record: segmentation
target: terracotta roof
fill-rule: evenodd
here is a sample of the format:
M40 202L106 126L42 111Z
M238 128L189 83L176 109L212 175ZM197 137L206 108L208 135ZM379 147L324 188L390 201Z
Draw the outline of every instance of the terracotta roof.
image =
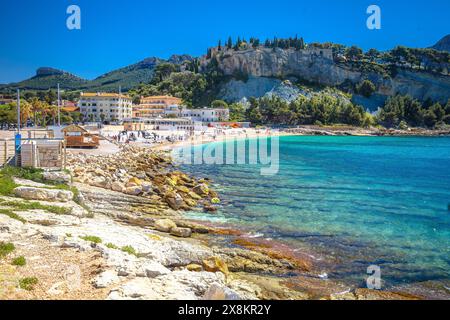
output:
M66 106L61 108L63 109L61 110L68 112L74 112L79 110L79 107L75 106Z

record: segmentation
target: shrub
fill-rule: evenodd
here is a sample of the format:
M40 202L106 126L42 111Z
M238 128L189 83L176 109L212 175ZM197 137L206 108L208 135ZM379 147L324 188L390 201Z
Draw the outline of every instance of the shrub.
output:
M42 169L30 168L24 168L8 166L5 166L0 172L6 176L15 177L30 180L41 183L44 183L45 181L43 177L43 171Z
M365 97L369 98L376 90L376 86L369 80L363 80L357 87L357 92Z
M4 175L1 173L0 174L0 195L8 196L13 194L13 191L18 185L14 183L13 179L10 176Z
M2 258L6 256L10 253L14 251L15 249L15 248L14 244L10 243L6 243L0 242L0 258Z
M131 246L125 246L121 248L122 251L128 253L128 254L138 256L138 254L135 249Z
M113 249L117 249L119 248L115 245L111 243L107 243L106 246L108 248Z
M82 239L86 241L87 241L98 244L101 243L102 243L102 239L96 236L86 236L82 237L79 237Z
M12 265L19 266L25 266L26 264L26 260L24 256L20 256L13 259L12 264Z
M29 291L33 290L35 285L38 283L38 279L35 277L27 277L19 280L19 287L22 289Z

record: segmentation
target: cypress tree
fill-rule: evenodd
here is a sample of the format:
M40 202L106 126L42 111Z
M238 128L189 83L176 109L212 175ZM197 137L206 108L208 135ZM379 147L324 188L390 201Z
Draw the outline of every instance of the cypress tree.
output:
M228 38L227 47L229 49L231 49L233 46L233 44L231 36Z

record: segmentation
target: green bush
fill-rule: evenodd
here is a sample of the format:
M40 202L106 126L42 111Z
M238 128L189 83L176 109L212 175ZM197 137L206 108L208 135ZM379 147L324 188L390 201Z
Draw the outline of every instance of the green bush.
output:
M0 170L0 195L7 196L14 194L13 193L13 191L18 185L14 183L13 179L9 176L3 175Z
M18 257L14 259L13 258L12 265L19 266L25 266L26 264L26 260L24 256L20 256Z
M6 176L22 178L23 179L30 180L41 183L44 183L45 181L43 177L43 170L41 169L29 168L24 168L8 166L5 166L0 172L2 174Z
M358 85L357 86L357 92L365 97L369 98L376 90L376 86L369 80L364 80Z
M15 248L14 244L10 243L8 243L0 242L0 258L2 258L6 256L10 253L14 251L15 249Z
M38 279L35 277L27 277L19 280L19 287L22 289L29 291L33 290L35 285L38 283Z
M131 246L125 246L121 248L122 251L128 253L128 254L138 256L138 254L136 250Z
M102 243L102 239L96 236L86 236L82 237L79 237L82 239L86 241L87 241L98 244L101 243Z

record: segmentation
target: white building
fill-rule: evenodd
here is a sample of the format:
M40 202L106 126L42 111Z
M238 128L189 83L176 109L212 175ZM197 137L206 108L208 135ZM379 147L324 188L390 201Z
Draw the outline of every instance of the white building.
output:
M132 118L132 100L129 96L122 94L121 95L114 93L81 93L80 99L78 103L78 106L85 120L90 121L121 121L127 118Z
M168 106L164 112L165 116L175 116L183 118L188 118L194 121L202 122L207 123L220 122L224 122L229 121L229 110L224 108L215 108L189 109L183 108L179 109L178 106Z

